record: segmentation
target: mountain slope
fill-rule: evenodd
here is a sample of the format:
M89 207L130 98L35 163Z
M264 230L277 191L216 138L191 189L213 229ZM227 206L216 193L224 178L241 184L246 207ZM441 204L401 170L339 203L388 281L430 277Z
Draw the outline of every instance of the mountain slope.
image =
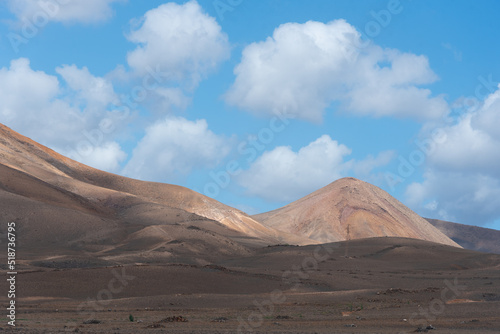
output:
M138 262L149 259L173 261L180 256L188 258L192 262L206 260L221 254L248 254L250 248L277 243L311 244L315 241L274 230L259 223L244 213L191 190L179 186L135 180L100 171L71 160L23 136L0 124L0 221L16 221L20 235L19 245L27 259L43 261L50 256L63 261L82 255L113 263ZM6 233L6 223L0 226L0 234Z
M351 239L386 236L414 238L459 247L461 247L436 228L380 188L353 178L343 178L309 195L282 208L269 212L253 216L257 220L270 227L303 236L322 242L332 242L346 240L348 226Z
M462 224L439 220L426 218L430 223L454 241L464 248L477 251L500 254L500 231L492 229L475 226L466 225Z

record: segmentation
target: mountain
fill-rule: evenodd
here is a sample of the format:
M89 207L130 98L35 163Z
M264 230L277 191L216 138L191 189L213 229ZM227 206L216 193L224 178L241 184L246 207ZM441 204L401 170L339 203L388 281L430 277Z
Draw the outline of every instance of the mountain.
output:
M440 231L400 202L381 189L368 183L352 178L343 178L307 196L277 210L253 216L257 220L267 226L287 232L306 237L322 242L331 242L347 240L347 230L349 227L349 239L355 239L386 236L414 238L459 247L460 246Z
M313 240L284 233L262 225L246 214L196 192L180 186L140 181L100 171L67 158L0 124L0 205L1 237L5 240L7 229L6 222L13 221L17 223L18 245L26 265L33 263L50 266L54 263L65 263L69 266L88 266L98 263L107 264L149 261L178 261L204 263L218 256L241 255L247 254L255 247L282 243L299 244L315 244Z
M430 223L454 241L464 248L477 251L483 252L500 254L500 231L492 229L468 225L433 219L426 218Z

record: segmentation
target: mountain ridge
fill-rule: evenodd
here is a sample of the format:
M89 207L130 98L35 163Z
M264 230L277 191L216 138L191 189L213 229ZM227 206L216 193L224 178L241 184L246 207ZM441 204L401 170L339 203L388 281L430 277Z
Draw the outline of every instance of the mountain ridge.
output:
M428 218L424 218L446 235L464 248L477 251L500 254L500 231L498 230L482 227L462 224L458 223Z
M349 178L340 179L282 208L263 214L252 216L182 186L140 181L98 170L70 159L0 124L0 200L8 205L2 212L2 219L20 221L26 232L26 239L39 248L63 245L60 252L68 258L83 251L105 261L116 263L141 260L143 256L154 261L192 255L195 261L209 261L210 252L246 254L256 247L277 244L290 244L303 245L346 240L348 226L350 239L385 236L413 238L461 247L443 233L381 189L360 180ZM161 254L153 253L160 249L165 251ZM198 247L192 244L206 245Z
M4 165L16 169L41 180L40 175L47 177L46 172L55 172L59 183L64 184L67 177L73 178L80 182L104 189L111 195L119 193L123 195L139 196L151 202L166 205L170 205L207 218L219 221L229 227L255 236L275 233L252 219L246 214L239 210L227 206L210 198L184 187L175 185L141 181L101 171L72 160L0 124L0 134L3 134L0 144L6 145L5 137L13 138L22 145L30 149L34 148L38 151L33 155L37 158L31 160L36 163L35 168L23 162L16 164L6 163L5 154L0 156L0 162ZM86 188L84 184L79 184L80 187L73 187L74 191ZM16 154L11 154L10 159L20 161L19 157L12 159ZM43 167L46 171L40 171L36 167ZM22 150L15 149L18 156ZM46 164L40 162L45 160Z
M71 263L76 267L94 261L108 265L141 262L176 261L201 264L208 263L221 254L225 256L247 254L256 248L268 245L284 243L304 245L318 243L313 240L281 232L262 225L243 212L181 186L140 181L101 171L72 160L0 124L0 220L5 221L15 221L22 236L19 241L24 264L45 263L46 259ZM6 224L1 224L0 233L4 238L6 231ZM81 257L86 258L74 264L73 259Z

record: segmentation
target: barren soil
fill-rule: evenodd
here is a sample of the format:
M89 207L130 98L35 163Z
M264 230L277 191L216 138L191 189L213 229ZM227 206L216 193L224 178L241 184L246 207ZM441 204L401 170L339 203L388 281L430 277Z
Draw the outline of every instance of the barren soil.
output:
M319 246L278 246L261 248L249 255L226 259L211 265L151 264L114 267L58 269L41 268L18 274L17 319L16 331L22 333L56 333L69 332L92 333L412 333L420 327L434 326L433 333L498 333L500 329L500 256L470 251L423 241L401 238L373 238L349 242L346 258L346 243L336 243ZM0 300L5 308L7 300L3 295ZM10 330L3 320L3 330ZM4 292L6 288L4 280L1 287Z

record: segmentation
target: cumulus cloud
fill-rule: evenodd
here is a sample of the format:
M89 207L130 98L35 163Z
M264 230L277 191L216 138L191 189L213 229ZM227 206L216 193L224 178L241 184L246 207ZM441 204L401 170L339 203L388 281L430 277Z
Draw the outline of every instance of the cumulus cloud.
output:
M495 140L500 141L500 130L499 132L500 124L500 84L498 90L488 96L485 101L482 107L474 116L471 120L473 127L480 129L490 136Z
M161 110L167 110L173 106L180 109L185 109L189 104L189 99L184 95L182 90L178 88L161 87L156 90L156 93L159 98L157 103L157 107Z
M264 152L249 168L238 176L238 181L240 185L247 189L248 194L258 196L267 200L278 202L282 202L295 200L330 183L344 175L352 166L353 161L345 161L345 157L351 154L351 150L344 145L340 144L327 135L323 135L315 141L295 152L290 147L284 146L277 147L271 151Z
M9 68L0 68L0 118L2 123L59 152L83 163L108 171L116 171L118 164L126 157L118 144L104 137L104 133L99 132L100 123L106 114L106 106L114 97L113 87L103 79L91 75L87 69L78 69L73 66L65 66L56 70L67 80L69 90L65 91L58 78L41 71L32 70L28 59L21 58L12 61Z
M8 7L16 16L20 21L25 20L32 22L39 22L52 21L66 23L94 23L104 21L112 17L113 13L111 6L113 2L121 2L125 0L32 0L7 0Z
M469 112L463 115L455 122L439 126L438 128L440 135L444 139L436 143L429 155L428 160L431 166L435 168L457 172L478 172L490 175L496 177L500 177L500 134L498 130L500 127L500 85L498 90L488 96L480 108ZM428 134L427 130L424 135Z
M83 158L81 162L98 169L103 170L110 172L119 172L121 168L121 163L126 159L127 155L122 149L118 143L114 142L106 142L100 146L96 147L87 155Z
M214 18L205 13L196 1L190 1L182 5L174 3L167 3L147 12L143 17L138 27L130 32L127 39L140 45L126 56L130 67L140 75L148 74L148 69L155 69L160 68L166 80L177 81L186 80L193 86L197 85L201 79L217 66L220 62L229 58L230 49L227 35L222 30Z
M89 109L94 109L105 108L110 104L117 101L118 99L113 87L112 83L103 78L93 76L86 67L80 69L73 65L69 66L64 64L64 66L56 68L56 72L64 79L72 91L77 92L77 100L85 103Z
M269 115L278 110L285 110L299 118L315 122L320 121L326 108L334 102L340 102L343 109L351 113L376 116L391 116L410 117L421 120L441 117L448 112L448 106L442 96L433 97L430 90L418 87L438 80L436 74L431 70L427 57L382 48L362 41L360 33L343 19L325 23L310 21L304 24L288 23L280 26L265 41L251 44L243 50L242 59L234 71L237 78L225 97L227 103L258 114Z
M420 183L413 183L409 185L406 191L407 203L412 207L416 208L421 215L428 217L452 221L460 223L475 225L486 225L498 219L500 215L500 179L479 173L469 173L442 171L431 169L425 175L425 180Z
M124 175L144 180L171 181L176 178L187 174L194 168L204 168L216 166L229 152L231 148L228 143L228 139L218 135L209 130L206 120L189 121L183 118L170 117L156 123L148 128L145 135L134 150L131 158L123 170Z
M433 167L445 170L468 172L480 172L500 176L500 141L489 133L489 125L482 126L478 121L481 117L481 114L468 114L455 125L445 127L441 129L446 139L442 143L438 143L430 155L428 160Z
M406 194L408 203L426 215L455 220L462 223L479 224L486 224L500 217L500 137L498 129L500 128L500 85L498 90L489 96L478 110L471 111L460 118L454 123L438 127L442 140L434 143L429 148L426 167L427 171L422 182L413 183L407 187Z
M301 148L296 152L287 146L280 146L270 151L265 152L246 170L241 173L237 178L238 183L247 190L247 194L275 202L289 202L300 198L327 185L335 180L345 176L356 176L368 181L378 183L381 178L373 173L376 168L386 166L394 157L394 151L381 152L376 156L370 155L360 160L346 158L353 152L348 147L335 141L328 135L323 135L306 146Z
M3 122L20 132L30 134L35 139L47 145L53 146L61 141L75 139L75 135L86 121L79 111L68 103L58 98L60 93L59 81L57 77L49 75L44 72L31 69L29 59L21 58L11 61L10 68L4 68L0 69L0 112Z

